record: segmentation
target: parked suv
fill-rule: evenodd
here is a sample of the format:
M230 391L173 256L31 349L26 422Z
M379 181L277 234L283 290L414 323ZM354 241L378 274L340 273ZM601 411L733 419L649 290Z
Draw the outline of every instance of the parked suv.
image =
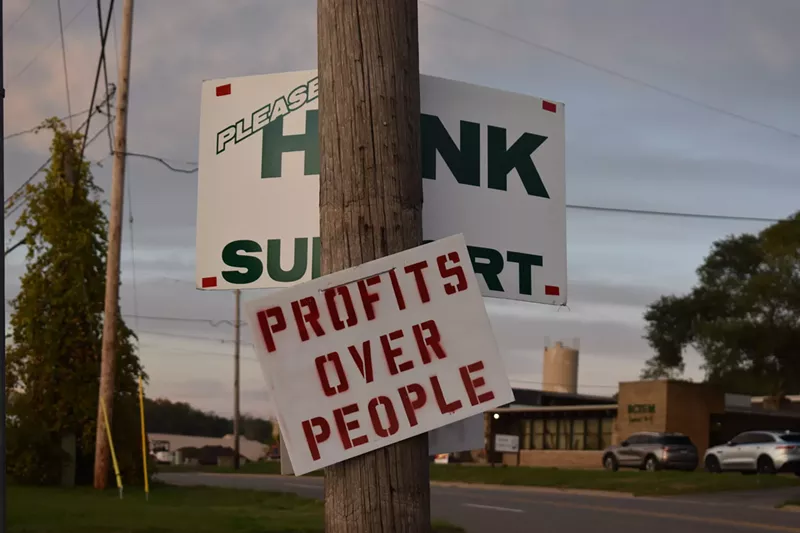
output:
M726 444L713 447L707 450L704 457L704 464L707 471L711 472L734 471L773 474L779 472L793 472L800 477L800 431L749 431L740 434Z
M662 469L695 470L698 464L698 456L697 449L689 437L679 433L640 432L632 434L629 438L617 445L612 446L606 449L603 456L603 466L608 470L615 471L622 467L638 468L649 471L654 471Z

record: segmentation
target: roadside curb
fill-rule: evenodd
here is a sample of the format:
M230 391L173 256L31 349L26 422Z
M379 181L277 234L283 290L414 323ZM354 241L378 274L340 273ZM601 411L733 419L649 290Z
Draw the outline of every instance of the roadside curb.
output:
M438 481L431 480L430 485L445 488L457 488L496 491L529 492L548 494L565 494L623 499L638 498L632 493L583 489L570 489L554 487L547 487L493 484L458 482ZM276 474L242 473L238 474L206 472L195 472L196 475L221 477L234 476L246 476L264 478L285 479L293 477ZM310 476L305 479L325 479L320 476Z
M697 501L687 498L687 495L675 496L638 495L628 492L620 492L604 490L578 489L517 485L509 485L447 481L434 481L430 482L432 487L448 489L468 489L480 491L516 493L520 494L563 495L572 495L608 499L671 502L703 506L722 507L741 507L741 504L733 502L719 502ZM214 477L229 477L233 476L258 478L307 481L311 483L319 479L319 487L323 488L323 476L284 476L279 474L196 472L165 472L165 474L192 475ZM766 511L781 511L785 513L795 513L800 514L800 506L792 505L744 505L748 508Z

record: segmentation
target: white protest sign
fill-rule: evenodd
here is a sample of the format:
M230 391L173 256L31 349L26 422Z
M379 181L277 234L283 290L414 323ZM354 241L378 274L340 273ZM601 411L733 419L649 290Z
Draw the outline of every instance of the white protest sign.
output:
M295 475L300 475L481 413L514 400L502 359L498 352L474 273L470 267L464 237L460 235L440 240L350 269L304 283L243 304L249 323L253 325L256 350L275 403L281 431Z
M567 302L565 181L565 125L563 104L527 96L429 76L421 76L421 134L423 193L423 237L430 241L458 233L464 234L481 292L486 296L560 305ZM200 129L196 258L196 285L203 289L282 288L320 276L318 86L316 70L204 81L202 88Z
M429 456L446 455L453 452L462 452L483 449L485 444L484 421L484 414L481 413L446 425L432 430L428 432ZM283 440L280 440L280 462L282 475L293 475L293 471L290 459Z
M485 444L484 425L484 414L478 414L432 430L428 432L429 456L447 455L453 452L462 452L483 449ZM281 441L281 475L293 475L292 465L283 441Z

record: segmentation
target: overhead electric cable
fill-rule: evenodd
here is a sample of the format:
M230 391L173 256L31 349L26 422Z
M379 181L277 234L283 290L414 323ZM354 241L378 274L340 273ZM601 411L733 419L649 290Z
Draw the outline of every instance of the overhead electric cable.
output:
M104 53L102 59L102 64L105 87L106 95L106 100L107 114L111 116L111 106L109 92L109 84L107 70L107 59ZM101 46L103 46L103 34L102 9L101 0L97 0L97 9L99 34L101 41ZM107 130L109 146L109 153L113 155L114 149L112 132L110 127ZM115 38L115 51L116 49L116 34L114 34Z
M8 28L3 31L3 37L7 39L8 35L15 26L24 16L30 9L34 5L35 0L30 0L26 8L9 24Z
M40 49L26 65L6 82L8 84L26 72L31 65L37 60L40 55L58 41L59 37L57 35L48 45ZM69 27L91 3L91 0L87 0L87 1L77 14L64 25L64 31L66 31Z
M420 0L420 4L458 20L503 36L507 38L547 52L580 64L587 67L647 88L671 97L716 113L722 114L738 120L792 137L800 140L800 133L792 131L718 107L668 89L663 88L654 84L614 70L536 42L527 39L477 20L454 12L424 0Z
M108 14L106 24L101 36L101 43L100 56L98 60L93 87L90 103L90 109L93 109L101 70L105 57L105 47L109 29L111 16L113 12L114 2L116 0L111 0ZM84 135L84 139L87 139L90 124L91 114L88 121L87 119ZM83 159L86 143L84 142L81 149L80 156L81 162Z
M72 118L71 103L69 87L68 69L64 33L61 4L61 0L57 0L59 24L59 29L61 42L62 58L65 82L66 96L70 130L72 130Z

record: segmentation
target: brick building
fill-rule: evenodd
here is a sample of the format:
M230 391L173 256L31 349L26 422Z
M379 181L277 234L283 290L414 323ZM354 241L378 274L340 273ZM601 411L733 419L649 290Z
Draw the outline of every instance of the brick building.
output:
M601 467L602 449L625 439L633 433L641 431L679 432L689 436L702 455L708 447L726 442L742 431L760 429L792 430L800 431L800 396L784 397L779 403L769 399L727 394L708 384L668 380L655 380L620 383L617 398L514 389L515 399L513 403L486 414L486 440L490 460L516 465L518 455L493 453L492 446L496 434L519 436L519 464L530 466Z

